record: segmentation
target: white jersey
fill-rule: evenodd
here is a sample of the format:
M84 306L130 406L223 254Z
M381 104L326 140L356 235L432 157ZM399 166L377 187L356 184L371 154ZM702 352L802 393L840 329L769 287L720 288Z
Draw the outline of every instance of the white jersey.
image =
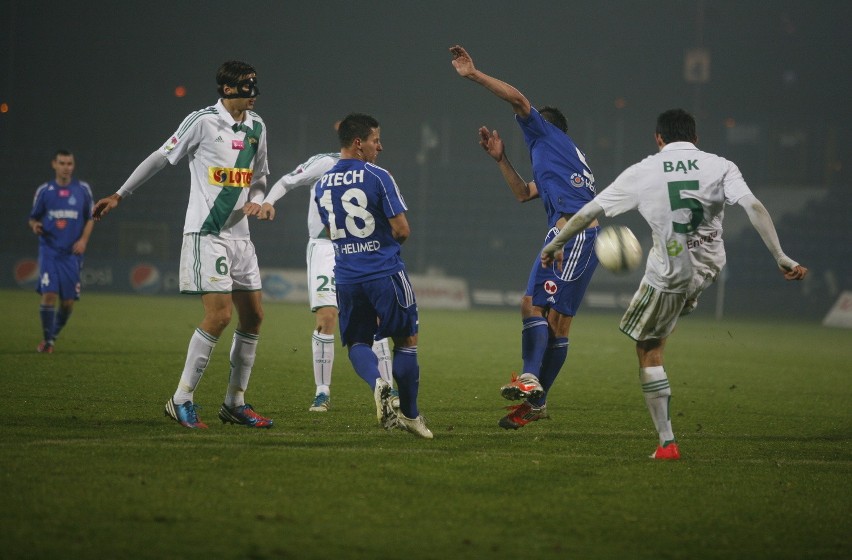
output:
M674 142L668 144L659 152L626 169L612 184L596 196L595 202L603 208L607 216L612 217L637 208L652 229L653 244L647 260L645 278L650 285L662 291L683 293L688 291L693 274L700 273L715 276L725 264L725 252L722 237L722 224L725 204L733 204L751 192L735 164L719 156L701 151L690 142Z
M308 203L308 229L310 238L315 239L325 236L325 227L322 223L314 197L313 187L323 174L332 168L340 159L340 153L324 153L313 156L290 172L282 177L272 186L263 202L273 205L287 193L298 187L307 186L311 187L311 192Z
M266 127L259 115L249 110L243 123L237 123L226 109L220 99L216 105L194 112L185 118L178 129L158 151L174 165L186 155L189 159L191 187L183 234L193 233L210 234L232 239L249 239L249 222L241 210L249 198L249 188L268 173Z

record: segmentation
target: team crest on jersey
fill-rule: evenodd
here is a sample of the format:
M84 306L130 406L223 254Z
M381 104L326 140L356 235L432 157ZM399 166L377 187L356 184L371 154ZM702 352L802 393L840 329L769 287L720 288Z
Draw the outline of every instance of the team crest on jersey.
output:
M173 135L170 139L164 146L164 151L168 152L172 151L177 145L179 141L177 137Z
M585 182L584 178L578 173L573 173L570 178L571 185L576 188L584 187Z
M543 286L544 290L547 294L552 295L556 293L558 288L556 283L555 282L551 280L547 280L544 284Z

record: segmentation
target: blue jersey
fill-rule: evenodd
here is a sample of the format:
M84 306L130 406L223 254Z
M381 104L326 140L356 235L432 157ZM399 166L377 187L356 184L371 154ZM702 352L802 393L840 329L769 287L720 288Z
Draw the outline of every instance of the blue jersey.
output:
M408 210L394 180L388 172L380 167L357 159L341 159L335 166L325 173L315 185L314 194L322 222L327 227L335 249L335 280L337 284L350 284L368 281L391 275L404 269L404 264L400 255L400 245L393 236L390 218Z
M93 199L90 187L87 183L74 179L66 186L58 186L55 181L50 181L40 186L35 194L32 210L29 217L42 223L43 234L39 236L40 251L56 255L69 255L73 253L73 245L81 236L87 221L92 220Z
M531 114L525 120L516 114L516 119L523 132L525 140L530 152L533 176L548 217L548 227L552 228L563 214L574 214L595 196L594 176L586 163L584 154L579 150L571 138L554 125L545 120L537 110L531 107Z

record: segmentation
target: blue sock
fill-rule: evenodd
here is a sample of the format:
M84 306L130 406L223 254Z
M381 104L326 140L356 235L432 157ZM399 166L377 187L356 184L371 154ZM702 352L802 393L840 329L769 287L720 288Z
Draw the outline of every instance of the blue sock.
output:
M378 366L378 359L371 346L361 343L356 343L349 346L349 358L356 372L371 388L371 391L375 389L376 380L380 377Z
M548 345L549 330L547 320L542 317L532 317L523 320L522 341L522 347L523 373L531 373L537 376L539 375L544 355Z
M54 306L40 305L39 309L43 333L43 339L46 341L53 341L53 336L54 327L56 320L56 311Z
M392 372L397 384L400 395L400 409L407 418L413 419L419 416L417 401L419 389L419 364L417 358L417 346L411 347L394 347Z
M566 337L551 339L544 356L542 366L540 371L539 380L545 392L538 399L530 400L531 405L538 407L542 406L546 401L547 394L554 382L566 360L569 346L569 339Z
M64 308L60 307L56 315L56 318L51 338L55 340L58 336L59 333L66 324L71 314L70 310L66 311Z

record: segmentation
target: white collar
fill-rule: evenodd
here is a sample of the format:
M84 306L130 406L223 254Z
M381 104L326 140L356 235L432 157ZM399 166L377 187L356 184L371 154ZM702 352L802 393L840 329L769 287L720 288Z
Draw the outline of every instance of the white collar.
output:
M663 152L673 150L697 150L697 147L693 143L685 141L677 141L666 144L660 151Z
M220 98L215 106L216 111L218 112L219 116L229 127L233 127L234 124L243 124L250 128L253 128L253 120L250 111L246 111L246 115L245 120L241 123L237 123L228 110L224 107L223 100Z

